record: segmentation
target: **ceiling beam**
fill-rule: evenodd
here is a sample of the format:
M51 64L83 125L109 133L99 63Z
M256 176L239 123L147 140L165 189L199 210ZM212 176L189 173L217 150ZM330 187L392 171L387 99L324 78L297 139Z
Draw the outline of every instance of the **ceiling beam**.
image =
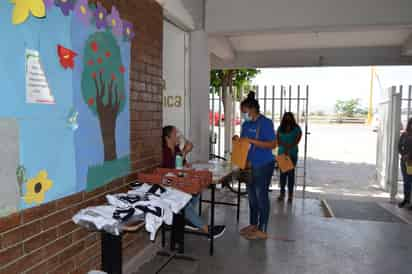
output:
M208 40L208 44L209 52L212 53L221 59L227 61L231 61L235 59L236 55L235 51L231 42L227 37L223 36L209 36Z
M252 52L238 52L234 61L226 61L222 59L211 56L211 65L212 69L224 69L243 68L248 67L252 68L295 67L341 66L360 66L383 65L412 65L412 56L400 56L401 46L394 47L370 47L348 48L309 49L283 50L264 51Z

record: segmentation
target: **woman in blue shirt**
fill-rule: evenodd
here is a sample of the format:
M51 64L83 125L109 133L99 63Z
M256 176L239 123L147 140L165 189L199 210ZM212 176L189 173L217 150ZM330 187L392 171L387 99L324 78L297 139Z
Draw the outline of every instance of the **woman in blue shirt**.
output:
M280 125L277 131L278 155L284 154L289 156L295 167L297 163L298 159L298 145L300 141L302 136L302 132L294 117L293 113L289 112L286 112L283 117ZM281 192L278 201L283 202L285 198L286 184L288 185L288 202L293 202L293 197L295 181L295 168L285 173L281 172L280 177L280 182Z
M272 151L276 145L275 131L271 120L260 114L260 109L258 101L255 98L254 92L250 92L247 98L242 102L241 106L245 116L245 121L242 126L241 137L251 144L248 154L248 160L251 170L251 180L248 186L248 192L250 215L250 225L241 229L240 234L251 240L258 239L267 239L267 227L269 216L270 205L269 196L269 188L274 169L274 158ZM235 135L234 139L240 138Z

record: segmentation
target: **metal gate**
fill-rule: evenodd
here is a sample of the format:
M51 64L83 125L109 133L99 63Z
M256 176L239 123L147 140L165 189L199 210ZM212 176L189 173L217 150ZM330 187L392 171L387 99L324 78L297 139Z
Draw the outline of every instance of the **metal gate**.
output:
M402 96L402 87L398 88L396 87L392 87L384 90L384 93L378 107L379 123L377 141L377 159L376 163L377 173L377 180L381 187L390 192L392 201L394 201L396 197L398 189L398 184L399 158L397 149L399 142L401 128Z
M293 112L298 122L302 129L303 134L299 149L300 153L300 157L296 172L297 182L296 187L301 186L304 194L306 189L307 156L308 146L308 136L310 133L308 129L309 105L309 86L295 86L289 85L287 86L255 86L250 88L256 92L256 98L259 102L261 109L261 113L267 117L272 119L276 130L279 125L282 117L285 112ZM225 149L225 140L231 140L231 138L225 138L225 132L224 123L225 115L222 100L221 101L223 89L212 89L209 98L209 120L211 141L210 144L210 153L223 157L227 156ZM240 133L241 124L240 115L240 102L247 94L247 90L237 90L233 86L231 95L231 99L234 103L230 107L232 123L232 128L229 133L229 137ZM225 94L230 94L228 89Z

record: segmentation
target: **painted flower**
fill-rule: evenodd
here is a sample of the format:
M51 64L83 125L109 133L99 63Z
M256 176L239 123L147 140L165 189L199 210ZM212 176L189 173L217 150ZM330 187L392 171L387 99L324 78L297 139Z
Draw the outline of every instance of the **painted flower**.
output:
M94 12L95 17L96 21L96 25L97 29L105 28L107 25L106 19L107 15L107 10L100 4L102 3L97 3L97 6L95 11Z
M55 1L53 0L43 0L46 8L47 10L51 9L54 5Z
M92 97L88 99L88 105L90 106L94 105L94 97L93 99Z
M96 41L92 41L90 45L90 46L93 51L93 52L97 52L99 47L97 42Z
M105 54L106 57L109 58L111 57L111 52L109 51L108 50Z
M129 22L124 20L123 23L123 34L126 39L126 40L131 41L135 36L135 34L133 30L133 25Z
M70 11L72 11L74 8L75 1L73 0L55 0L55 2L56 6L60 7L61 10L64 15L67 16L69 15Z
M37 174L37 176L28 180L26 186L26 193L24 197L23 197L26 203L28 204L37 203L35 204L40 204L44 201L45 197L45 193L53 186L53 181L48 178L48 174L44 169Z
M92 16L92 12L89 8L88 4L88 0L77 0L77 2L74 8L74 13L81 22L86 25L90 23Z
M111 27L113 34L120 37L123 33L123 23L121 19L120 20L120 15L116 7L112 6L111 13L111 14L107 16L107 25Z
M126 70L126 69L122 64L119 68L120 73L124 74Z
M15 4L13 11L12 19L12 23L17 25L18 24L25 22L28 18L31 13L34 17L41 18L42 18L46 16L46 9L43 0L11 0L12 3Z

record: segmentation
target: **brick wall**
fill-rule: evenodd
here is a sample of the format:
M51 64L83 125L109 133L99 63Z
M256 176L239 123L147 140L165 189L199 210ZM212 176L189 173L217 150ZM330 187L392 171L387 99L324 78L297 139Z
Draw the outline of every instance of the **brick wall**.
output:
M100 247L99 234L89 232L77 226L71 222L71 218L79 209L103 203L105 194L125 191L127 184L135 178L135 172L126 177L120 178L101 188L89 193L83 192L8 216L0 219L0 274L26 273L35 274L54 273L58 274L71 273L87 273L90 269L100 269ZM161 7L153 0L141 0L137 1L125 0L101 0L107 9L114 5L118 8L122 17L134 23L136 34L132 49L130 109L131 109L130 125L131 129L131 152L132 166L134 171L151 168L159 164L161 156L162 96L162 58L163 18ZM148 241L147 233L143 232L138 234L130 234L126 236L123 245L125 261L137 254Z

